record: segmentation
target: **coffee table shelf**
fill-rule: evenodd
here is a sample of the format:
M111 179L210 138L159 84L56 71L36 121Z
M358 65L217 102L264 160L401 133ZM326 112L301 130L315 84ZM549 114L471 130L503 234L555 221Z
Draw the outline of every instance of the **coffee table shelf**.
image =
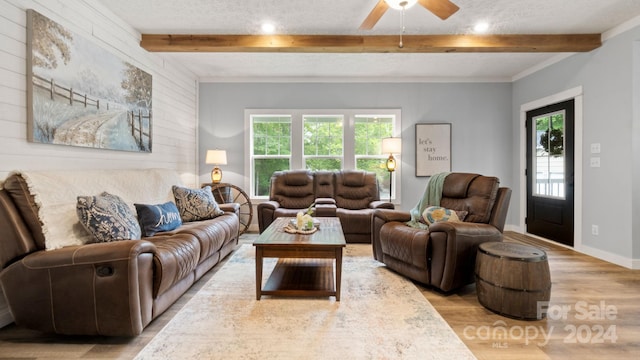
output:
M340 301L340 292L342 265L342 251L346 245L339 218L320 218L320 230L310 235L285 233L282 229L287 225L289 218L278 218L256 240L253 245L256 249L256 297L259 301L263 295L298 296L335 296L336 301ZM262 276L264 258L279 258L264 287Z
M266 283L261 291L262 295L304 296L336 296L336 291L334 279L334 265L332 260L322 259L286 259L279 260Z

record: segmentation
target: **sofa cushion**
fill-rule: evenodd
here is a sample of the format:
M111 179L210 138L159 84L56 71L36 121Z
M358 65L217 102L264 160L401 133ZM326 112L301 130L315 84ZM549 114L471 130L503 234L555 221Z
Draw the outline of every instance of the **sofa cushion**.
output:
M210 186L206 186L200 189L191 189L174 185L172 188L176 204L183 222L189 222L214 218L225 213L219 207L213 196Z
M200 251L200 258L198 263L206 261L214 254L218 252L233 239L237 238L239 227L238 217L231 213L225 213L224 215L211 219L187 223L172 231L172 233L181 234L189 234L193 236L199 241Z
M284 181L286 185L293 186L303 186L307 185L310 181L310 173L307 171L290 171L284 174Z
M316 197L314 193L314 181L311 172L304 170L295 170L293 171L282 171L274 172L271 178L270 199L279 203L281 207L296 209L308 208L314 201Z
M157 249L154 258L153 295L155 299L185 278L189 276L193 277L193 273L199 262L201 249L199 241L190 233L165 235L161 234L144 239L153 243Z
M316 198L334 198L334 171L316 171L314 175L314 192Z
M450 173L444 181L443 195L439 206L451 209L469 211L464 222L484 223L488 223L490 219L491 213L496 200L499 186L499 180L495 177L483 176L478 174L456 173Z
M365 185L366 172L361 171L341 171L341 183L346 186L357 187L361 187Z
M119 196L104 192L96 196L77 196L77 215L81 223L88 232L92 234L96 242L108 242L120 240L141 239L141 230L137 220L128 206Z
M375 174L362 171L345 171L336 172L336 179L335 194L336 204L338 208L351 209L353 210L369 208L370 203L379 199L379 191Z
M356 210L337 208L336 210L336 214L340 219L344 234L369 234L371 231L371 217L374 210L369 208Z
M153 235L158 232L172 230L180 226L182 222L179 211L173 202L165 202L167 203L154 205L138 204L134 204L138 215L138 219L142 232L142 236L148 237Z

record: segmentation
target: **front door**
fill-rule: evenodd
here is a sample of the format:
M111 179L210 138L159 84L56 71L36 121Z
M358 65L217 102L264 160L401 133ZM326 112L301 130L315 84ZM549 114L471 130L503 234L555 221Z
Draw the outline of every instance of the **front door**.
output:
M526 232L556 241L573 247L574 223L574 99L528 111L526 115L527 141L527 199Z

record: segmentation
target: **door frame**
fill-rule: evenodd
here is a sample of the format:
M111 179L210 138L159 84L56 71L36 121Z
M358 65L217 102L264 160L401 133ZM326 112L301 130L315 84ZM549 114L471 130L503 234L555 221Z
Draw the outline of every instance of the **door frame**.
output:
M575 112L574 115L575 121L574 160L574 244L572 248L576 250L582 248L582 210L583 168L582 164L583 154L583 91L581 85L558 93L523 104L520 108L520 156L519 160L520 200L520 214L519 225L522 233L535 237L537 236L526 232L526 223L525 223L527 200L527 188L526 184L527 178L525 173L527 161L526 156L527 145L526 116L527 111L532 110L567 100L574 99ZM571 248L563 244L554 242L554 244Z

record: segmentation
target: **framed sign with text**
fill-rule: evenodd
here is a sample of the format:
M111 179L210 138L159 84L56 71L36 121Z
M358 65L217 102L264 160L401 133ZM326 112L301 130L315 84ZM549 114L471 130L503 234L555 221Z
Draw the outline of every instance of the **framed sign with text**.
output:
M451 123L426 123L424 124L416 124L416 176L431 176L438 173L451 171Z

